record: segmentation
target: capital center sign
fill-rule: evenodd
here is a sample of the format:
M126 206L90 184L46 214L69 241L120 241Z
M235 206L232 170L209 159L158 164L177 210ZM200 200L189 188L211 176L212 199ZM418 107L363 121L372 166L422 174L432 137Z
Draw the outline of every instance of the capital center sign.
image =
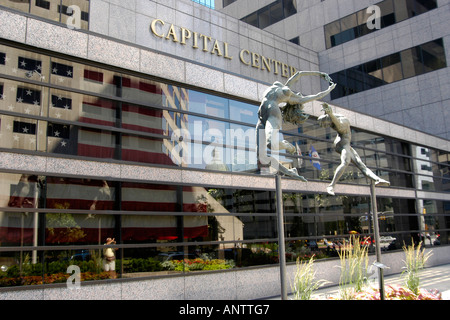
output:
M228 43L214 39L212 37L198 32L192 31L184 27L177 27L173 24L166 24L162 19L154 19L150 25L150 30L156 37L182 45L190 45L193 50L199 50L225 59L232 60L234 57L230 55ZM266 57L258 53L243 48L239 53L239 58L240 62L248 66L288 78L292 76L297 70L296 68L278 60Z

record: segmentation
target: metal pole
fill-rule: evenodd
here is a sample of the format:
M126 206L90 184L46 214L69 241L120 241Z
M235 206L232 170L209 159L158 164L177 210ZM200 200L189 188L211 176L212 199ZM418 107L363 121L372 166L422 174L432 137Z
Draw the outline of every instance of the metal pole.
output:
M376 196L375 187L375 183L373 180L371 183L371 202L372 212L374 231L374 236L376 252L376 257L378 265L382 265L381 260L381 248L380 244L379 225L377 209ZM385 300L384 283L383 267L378 267L379 273L379 278L378 276L379 284L380 296L380 300Z
M279 256L280 270L281 292L281 300L287 300L286 275L286 269L285 248L284 225L284 215L282 198L281 177L278 173L275 177L276 183L276 196L277 204L278 226L278 231L279 245L278 250Z

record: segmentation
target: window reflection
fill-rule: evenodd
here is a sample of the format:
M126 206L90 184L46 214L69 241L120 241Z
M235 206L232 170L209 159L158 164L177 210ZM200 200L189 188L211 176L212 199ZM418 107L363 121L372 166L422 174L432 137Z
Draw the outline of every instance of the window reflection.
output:
M324 30L326 42L326 48L328 49L354 39L376 31L378 29L369 29L367 25L367 21L374 13L368 13L366 8L355 13L330 23L324 26ZM381 28L387 27L399 22L429 11L438 7L435 0L430 1L410 0L386 0L375 4L381 9Z
M228 105L228 99L222 98L208 94L206 94L191 90L189 90L188 95L189 102L188 107L189 111L201 114L206 115L223 118L229 118Z
M6 46L0 44L0 51L2 54L0 66L0 71L5 74L17 77L39 81L44 83L48 80L49 76L48 72L49 68L49 57L39 54L27 51L21 50Z
M229 105L230 111L229 109L230 119L233 120L248 123L250 124L257 123L258 116L257 114L258 110L258 106L245 103L233 100L229 100Z
M336 81L337 85L336 90L331 91L331 99L335 99L374 88L383 85L428 72L440 69L445 68L447 64L444 51L442 39L438 39L428 43L380 58L330 75L330 77Z
M1 139L2 148L32 150L94 158L111 159L222 171L256 172L256 155L254 149L254 125L256 121L258 106L176 86L115 72L62 59L31 53L18 49L0 46L0 71L10 74L15 72L23 76L24 81L20 82L4 79L0 81L0 109L9 113L2 116L1 134L8 139ZM308 179L330 180L333 169L339 161L339 155L333 151L332 144L333 133L328 129L317 126L315 119L310 119L298 128L287 125L283 134L285 139L297 145L301 154L293 157L282 150L279 156L284 165L293 166L296 161L301 174ZM397 186L412 187L412 169L409 159L398 155L409 156L408 145L376 135L353 130L353 144L359 147L366 163ZM379 84L397 80L400 64L411 50L396 54L343 71L338 84L347 82L347 86L340 85L343 94L358 92ZM424 183L422 188L445 189L447 180L436 167L433 171L434 183ZM437 40L416 48L417 57L422 57L424 50L438 54L442 51L442 40ZM366 180L352 167L342 182L347 183L367 184ZM312 163L310 155L313 146L320 155L320 170ZM48 88L49 78L51 83L60 86L68 86L68 90ZM439 55L434 60L428 59L430 65L440 65ZM44 85L28 84L28 79L39 80ZM50 117L45 120L28 119L28 116ZM69 91L71 86L87 93ZM386 156L387 152L396 156Z
M16 268L24 281L35 272L57 274L56 265L68 267L63 263L82 265L82 272L90 271L95 279L109 279L101 265L94 262L104 257L101 249L80 249L79 245L103 245L107 237L115 238L118 245L127 244L127 248L116 250L116 270L119 277L135 277L144 275L213 270L206 266L214 265L221 269L277 263L276 239L277 235L277 223L273 193L269 191L212 188L109 181L63 177L50 177L5 173L1 173L0 206L7 210L0 212L0 242L3 247L36 245L33 235L38 234L39 244L77 246L75 250L61 250L26 252L1 252L2 262L10 268L9 275L14 278ZM369 197L353 196L330 197L326 195L288 192L282 195L286 221L286 259L293 262L298 258L307 259L313 254L318 258L337 257L338 250L354 233L373 253L373 223L370 212ZM421 212L418 220L415 199L401 199L378 197L380 231L382 238L382 250L400 250L403 243L410 243L412 237L417 240L424 240L426 245L437 245L448 244L449 211L447 202L424 199L417 199ZM44 205L52 212L39 213L38 221L34 209ZM12 209L21 208L27 212L17 212ZM22 284L10 280L13 286ZM133 248L132 244L139 244L139 248ZM182 245L185 241L190 242L188 246ZM416 234L410 230L421 230Z
M241 19L241 20L258 28L263 29L294 14L298 12L297 11L296 2L292 0L276 0L276 1Z

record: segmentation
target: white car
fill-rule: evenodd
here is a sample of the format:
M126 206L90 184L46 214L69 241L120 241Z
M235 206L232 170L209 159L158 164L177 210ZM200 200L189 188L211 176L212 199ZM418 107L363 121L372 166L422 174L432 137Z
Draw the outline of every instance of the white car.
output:
M397 239L391 236L380 236L380 243L386 242L384 243L390 243L396 240Z

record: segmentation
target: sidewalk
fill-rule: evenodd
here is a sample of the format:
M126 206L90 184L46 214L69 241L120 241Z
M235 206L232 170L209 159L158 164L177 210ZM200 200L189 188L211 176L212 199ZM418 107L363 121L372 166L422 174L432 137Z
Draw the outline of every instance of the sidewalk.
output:
M430 290L438 290L442 295L442 300L450 300L450 263L445 265L430 267L424 269L419 273L420 283L420 288ZM316 291L313 295L313 299L318 300L324 300L331 296L336 296L339 291L339 286L331 286L329 287L325 287ZM403 285L404 281L402 279L401 274L396 274L392 275L384 276L384 285ZM280 300L281 296L269 298L268 300ZM374 286L377 287L378 283L375 283ZM287 297L291 300L291 295Z

